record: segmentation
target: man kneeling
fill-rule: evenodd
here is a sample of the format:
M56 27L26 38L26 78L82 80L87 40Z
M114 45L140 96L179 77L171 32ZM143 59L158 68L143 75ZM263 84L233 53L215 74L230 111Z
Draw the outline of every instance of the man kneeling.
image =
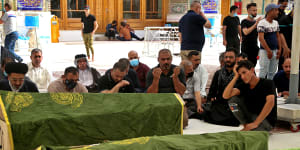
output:
M253 64L249 61L240 61L233 71L235 75L232 81L229 83L224 91L223 96L224 99L229 99L230 97L229 104L230 108L234 115L244 126L243 130L270 131L275 124L277 117L276 111L277 113L276 95L275 88L274 84L272 80L264 79L256 77ZM243 81L244 82L239 84L234 88L235 84L240 76Z

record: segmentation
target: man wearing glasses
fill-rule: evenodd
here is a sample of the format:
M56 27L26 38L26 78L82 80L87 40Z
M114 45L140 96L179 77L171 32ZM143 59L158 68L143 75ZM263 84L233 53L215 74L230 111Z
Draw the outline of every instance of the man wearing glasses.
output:
M73 67L69 67L65 69L64 75L59 79L50 83L50 84L48 87L48 92L51 93L88 93L88 91L85 86L80 83L78 83L79 79L79 73L77 68Z
M40 49L33 49L31 52L31 57L30 55L31 62L27 64L28 66L28 71L27 75L30 79L31 80L37 84L39 90L42 91L46 91L46 90L48 86L51 81L51 76L47 69L41 66L41 63L43 59L42 52L42 50Z
M5 67L5 72L7 73L8 77L8 79L4 79L0 81L0 90L18 92L39 92L38 88L37 88L36 84L28 80L24 80L25 76L25 75L28 71L28 68L26 64L22 63L10 62L11 63L7 63Z

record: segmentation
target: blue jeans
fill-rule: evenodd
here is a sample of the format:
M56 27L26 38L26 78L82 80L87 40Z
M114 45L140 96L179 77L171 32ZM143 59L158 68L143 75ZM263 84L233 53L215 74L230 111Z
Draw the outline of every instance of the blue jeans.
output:
M11 33L7 35L6 34L5 41L5 47L12 55L13 59L17 59L20 63L23 59L20 56L16 54L14 50L15 48L15 44L18 38L18 34L17 32L13 32Z
M278 63L278 59L276 59L277 51L279 50L272 50L273 55L271 59L269 59L267 55L267 51L263 49L260 49L259 54L259 60L260 68L259 77L261 78L265 78L267 75L267 79L273 80L273 78L277 70Z

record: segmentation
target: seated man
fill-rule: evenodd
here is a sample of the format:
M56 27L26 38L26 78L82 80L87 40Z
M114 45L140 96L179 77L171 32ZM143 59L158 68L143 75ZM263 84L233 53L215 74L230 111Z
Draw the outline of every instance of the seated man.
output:
M166 49L163 49L159 51L158 58L159 65L157 67L153 68L148 72L146 81L147 93L177 93L181 95L183 95L186 89L185 84L185 76L183 70L182 70L178 67L172 64L172 55L170 50Z
M285 59L283 65L282 63L283 70L281 70L274 76L273 80L277 89L278 96L289 96L289 91L290 75L291 64L291 60L292 59L289 58ZM300 88L298 88L298 94L300 97ZM300 79L299 82L300 83ZM298 85L300 86L300 84Z
M28 71L28 67L26 64L22 63L10 62L11 63L7 63L5 67L5 72L7 73L8 77L8 79L4 79L0 81L0 90L10 91L17 92L39 92L37 87L36 84L30 81L25 79L25 75Z
M178 67L172 64L172 55L170 50L166 49L163 49L159 51L158 58L159 65L157 67L153 68L149 71L147 75L146 82L147 93L178 93L179 95L183 95L186 89L185 84L185 76L183 70L182 70ZM187 113L185 108L185 110L183 120L183 128L185 128L188 124L188 118Z
M239 61L238 65L234 71L234 77L228 85L224 91L223 96L224 99L230 99L229 104L230 107L235 116L244 126L242 130L246 131L250 130L263 131L270 131L275 125L277 118L277 112L276 93L274 84L272 80L265 79L256 77L254 70L254 65L249 61ZM235 89L234 87L240 76L243 82L238 84Z
M75 61L74 61L76 66L79 71L79 82L87 88L89 93L97 93L99 92L98 88L99 84L99 80L101 77L100 73L94 68L90 67L88 61L87 56L84 54L79 54L75 56Z
M201 83L201 79L199 75L194 72L193 65L193 63L188 60L183 60L180 65L181 69L183 69L185 74L186 82L186 90L183 95L182 97L185 102L185 105L188 110L187 111L189 118L193 118L196 117L197 119L198 114L202 113L203 111L201 99L201 95L200 93L201 89L200 87ZM200 62L199 56L197 58Z
M233 69L235 65L236 61L236 57L235 50L230 49L225 52L224 56L224 60L225 66L223 67L215 73L210 87L208 96L207 97L207 101L211 101L211 106L204 111L203 116L204 120L207 122L215 124L231 126L237 126L239 125L239 121L234 117L228 105L228 101L222 97L223 92L226 87L233 78L234 76Z
M51 82L49 86L48 87L48 92L51 93L88 93L88 91L85 86L84 86L80 83L78 83L79 79L79 76L78 69L74 67L69 67L65 69L64 74L65 75L62 75L60 79L58 79L55 81Z
M208 74L207 70L204 66L200 64L200 60L199 53L196 51L191 51L188 55L188 60L192 62L194 73L199 79L200 92L201 96L202 103L205 103L206 101L207 94L206 93L206 87L208 79Z
M126 64L119 62L118 62L114 64L113 69L100 78L99 85L99 91L102 93L134 93L135 91L132 81L126 76L128 67Z
M248 60L248 55L245 53L243 52L239 54L237 58L237 62L244 60Z
M46 90L51 81L51 76L47 69L41 66L41 63L43 59L42 52L42 50L38 49L34 49L31 51L31 55L30 57L31 61L32 62L28 63L28 70L29 68L27 75L33 82L37 84L38 88L38 89L47 91Z
M116 26L117 28L117 21L115 20L113 20L112 23L107 25L106 28L105 36L107 36L110 41L112 37L114 40L115 38L115 36L117 32Z
M143 38L139 38L133 31L127 23L123 22L121 22L121 25L119 35L117 38L118 39L121 41L131 41L133 37L134 38L138 40L142 41L145 39Z
M130 51L128 54L128 60L129 58L131 68L135 70L137 74L139 80L140 86L142 91L144 91L146 87L146 78L147 74L150 69L147 65L140 62L139 59L138 53L135 51Z
M132 86L134 87L137 92L140 92L140 85L137 74L131 67L130 69L130 63L128 59L126 58L122 58L117 61L127 66L126 73L126 78L127 78L132 82ZM108 70L107 70L105 74L109 73L112 70L110 69Z

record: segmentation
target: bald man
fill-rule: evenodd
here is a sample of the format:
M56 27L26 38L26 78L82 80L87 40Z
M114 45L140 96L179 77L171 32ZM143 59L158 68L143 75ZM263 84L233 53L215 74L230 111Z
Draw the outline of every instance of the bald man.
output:
M179 24L179 33L181 45L181 51L180 53L182 60L187 60L187 57L190 51L197 51L199 54L200 64L201 62L201 54L205 41L204 27L207 28L211 28L211 24L210 22L201 10L201 3L198 1L194 1L191 5L191 10L190 10L180 19Z
M291 60L292 59L289 58L285 59L283 65L282 64L283 70L279 71L274 77L273 80L277 89L278 95L279 96L289 96L289 90L290 74L291 64ZM300 97L300 86L298 89L298 94Z
M142 63L139 61L140 57L139 57L137 52L135 51L130 51L128 54L128 58L130 62L130 67L136 71L140 84L142 90L144 91L146 86L146 78L147 74L150 69L147 65Z

